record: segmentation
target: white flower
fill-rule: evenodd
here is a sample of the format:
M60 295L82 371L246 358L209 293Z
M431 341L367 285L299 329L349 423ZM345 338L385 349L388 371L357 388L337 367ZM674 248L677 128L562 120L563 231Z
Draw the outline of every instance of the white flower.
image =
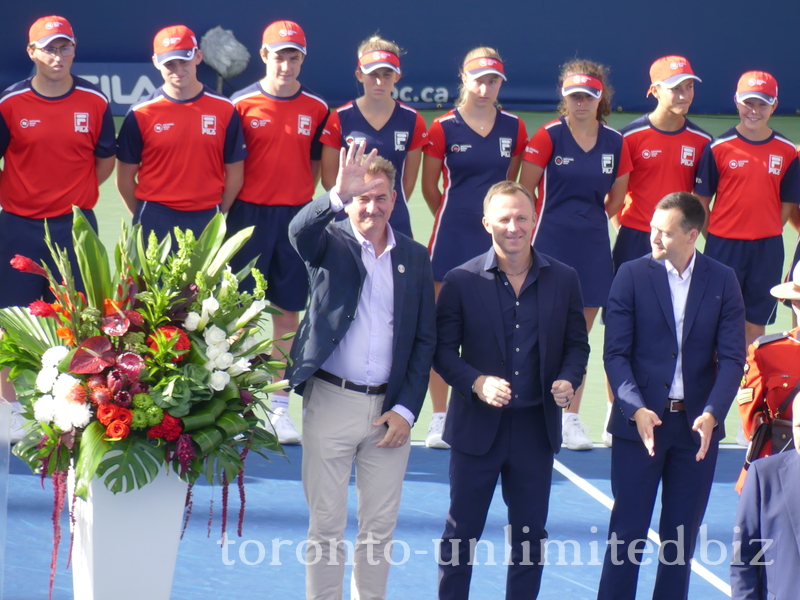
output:
M54 417L53 421L56 427L57 427L63 431L69 431L72 427L72 418L71 403L65 398L56 397L54 401Z
M241 358L233 363L227 370L228 374L234 377L238 376L245 372L250 370L250 361L245 358Z
M230 380L230 376L227 372L216 370L212 374L209 382L209 386L212 390L219 391L223 390Z
M58 369L54 366L44 367L38 374L36 381L36 389L44 393L48 393L52 391L55 382L59 375Z
M212 296L202 301L202 309L204 315L213 316L221 306L215 297Z
M62 373L58 377L55 382L52 389L53 396L58 400L62 399L66 401L69 393L75 385L80 385L80 380L67 374Z
M54 418L56 409L55 401L52 395L47 394L36 400L33 407L34 409L34 418L38 421L46 423L52 422Z
M234 362L234 358L232 354L228 352L224 352L218 356L215 360L215 364L217 369L224 370L229 368Z
M219 346L213 345L209 345L206 350L206 354L207 358L211 361L215 360L219 355L223 353L223 350Z
M250 335L241 342L236 355L244 356L248 356L248 351L258 343L254 336Z
M186 331L193 331L197 330L201 320L201 315L193 311L188 313L183 325Z
M266 307L267 303L263 300L258 300L253 302L250 306L235 323L228 324L227 328L228 332L233 332L243 327L254 318L260 315Z
M214 371L215 369L215 362L214 360L210 360L204 363L204 368L209 371Z
M91 412L89 403L82 404L70 403L67 410L72 426L78 428L83 428L87 426L91 418Z
M218 327L213 325L204 331L204 339L207 345L211 346L219 344L227 341L227 335L225 331Z
M49 348L42 356L42 365L44 368L55 367L69 354L70 350L65 346L62 345Z

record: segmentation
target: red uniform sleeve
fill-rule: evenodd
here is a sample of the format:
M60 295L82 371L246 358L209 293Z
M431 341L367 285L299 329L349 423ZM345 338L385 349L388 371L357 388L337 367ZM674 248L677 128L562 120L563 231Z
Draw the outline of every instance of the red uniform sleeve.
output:
M428 134L425 122L421 115L417 111L416 116L416 120L411 142L408 148L408 151L423 147L428 143Z
M518 131L516 145L512 154L513 156L517 156L521 154L525 151L528 139L528 135L526 127L524 121L520 118L518 121Z
M525 149L523 156L523 160L533 163L544 169L547 165L552 155L553 150L552 141L548 132L545 127L540 127L531 138Z
M434 121L428 133L428 144L423 147L423 152L426 154L439 159L444 159L446 152L446 144L445 135L442 126L438 121Z
M619 162L619 168L617 172L617 177L625 175L633 171L633 165L628 145L626 140L623 136Z
M756 416L764 411L766 407L766 387L756 355L756 350L752 344L749 348L745 371L737 397L737 404L745 435L750 439L756 427Z
M342 148L341 133L341 124L338 113L335 109L328 117L320 137L320 142L335 149L339 149Z

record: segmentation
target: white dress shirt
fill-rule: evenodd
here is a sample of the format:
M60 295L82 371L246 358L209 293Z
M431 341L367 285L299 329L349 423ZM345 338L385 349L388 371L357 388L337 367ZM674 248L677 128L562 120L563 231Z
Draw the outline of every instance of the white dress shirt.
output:
M695 251L684 273L680 274L669 260L665 261L676 330L678 349L676 367L669 393L669 399L684 399L684 386L682 368L682 343L686 306L696 255Z
M353 234L361 249L361 259L366 272L354 320L334 351L322 365L322 369L339 377L360 385L377 386L388 382L392 364L394 293L391 250L396 247L396 241L392 228L387 224L387 244L380 256L376 256L374 246L353 226ZM404 417L412 426L414 421L413 413L402 405L395 405L392 410ZM330 207L335 212L342 210L344 204L333 189L330 194Z

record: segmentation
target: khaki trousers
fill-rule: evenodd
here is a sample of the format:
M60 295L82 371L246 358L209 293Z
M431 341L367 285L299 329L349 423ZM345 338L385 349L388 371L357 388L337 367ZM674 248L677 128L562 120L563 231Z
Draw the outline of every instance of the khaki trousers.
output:
M304 396L302 480L310 514L306 560L306 595L308 600L341 600L343 593L343 580L346 557L346 544L343 540L347 519L348 487L354 461L356 468L357 513L359 529L355 547L351 594L352 600L381 600L385 597L391 554L391 542L397 519L403 481L410 451L410 442L399 448L378 448L377 444L386 433L386 426L373 427L372 423L382 414L383 395L369 395L344 389L313 377L307 383Z

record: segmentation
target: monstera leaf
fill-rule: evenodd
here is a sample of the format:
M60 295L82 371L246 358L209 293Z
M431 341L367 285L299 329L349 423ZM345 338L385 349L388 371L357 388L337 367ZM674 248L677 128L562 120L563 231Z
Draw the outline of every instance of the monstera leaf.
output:
M114 444L115 451L107 453L97 469L97 477L104 480L106 487L113 493L125 492L126 493L150 483L157 476L165 462L165 445L157 446L150 442L132 437L128 437Z

